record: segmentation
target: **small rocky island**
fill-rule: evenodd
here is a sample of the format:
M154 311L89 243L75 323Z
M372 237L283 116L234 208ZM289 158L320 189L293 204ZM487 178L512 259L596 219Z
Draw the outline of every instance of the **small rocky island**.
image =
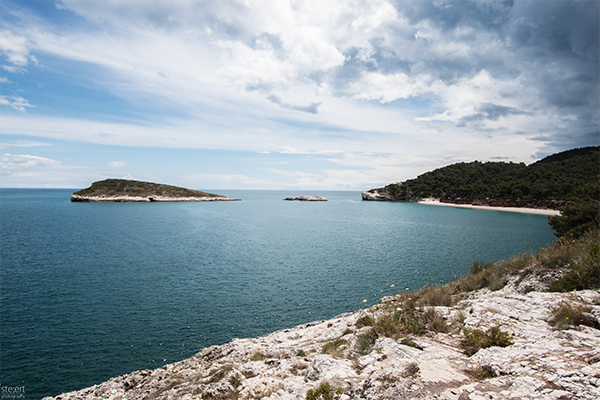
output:
M240 199L231 199L226 196L199 191L168 185L140 181L119 179L106 179L106 180L94 182L90 187L73 193L71 196L71 202L194 202L217 201L237 201Z
M283 200L290 201L327 201L327 199L323 197L319 196L300 196L296 197L288 197Z

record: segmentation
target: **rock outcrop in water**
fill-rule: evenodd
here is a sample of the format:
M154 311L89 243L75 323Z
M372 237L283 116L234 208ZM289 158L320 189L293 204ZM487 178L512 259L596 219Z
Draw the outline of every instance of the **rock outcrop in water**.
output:
M217 201L235 201L240 199L231 199L226 196L209 193L168 185L138 181L118 179L109 179L101 181L95 182L88 188L76 192L71 195L71 202L194 202Z
M300 196L296 197L288 197L283 200L290 201L327 201L327 199L323 197L319 196Z
M361 193L362 200L367 201L397 201L410 200L410 199L402 197L402 198L397 197L391 195L378 192L375 188L373 190Z
M561 304L584 305L590 317L597 322L600 317L600 291L594 290L566 293L552 293L530 290L534 288L544 289L544 283L532 278L524 279L513 276L505 287L494 292L487 288L472 292L453 307L432 307L428 312L441 315L448 328L446 333L427 331L420 335L409 335L398 339L374 334L371 322L385 315L385 310L407 307L400 296L383 298L380 304L364 310L340 315L329 320L305 324L257 338L233 340L229 343L204 349L191 358L153 370L137 371L79 391L62 394L55 399L273 399L304 400L311 389L314 400L317 393L329 393L334 399L442 399L446 400L507 399L600 399L600 330L584 325L566 330L558 330L548 322L553 310ZM464 340L468 332L482 332L500 326L506 338L505 347L493 346L470 352L465 351Z

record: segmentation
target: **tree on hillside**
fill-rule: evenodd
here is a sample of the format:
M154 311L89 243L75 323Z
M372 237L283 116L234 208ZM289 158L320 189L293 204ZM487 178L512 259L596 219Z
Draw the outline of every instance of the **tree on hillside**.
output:
M579 196L578 200L570 202L562 209L561 216L549 216L549 223L555 232L556 237L568 237L579 238L586 232L594 230L600 231L600 185L597 183L587 185L578 192Z

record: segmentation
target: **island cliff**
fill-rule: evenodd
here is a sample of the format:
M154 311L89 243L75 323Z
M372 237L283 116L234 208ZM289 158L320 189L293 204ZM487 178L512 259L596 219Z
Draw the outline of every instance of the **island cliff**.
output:
M106 180L94 182L90 187L73 193L71 196L71 202L194 202L217 201L235 201L240 199L231 199L226 196L209 193L168 185L131 180L115 179L106 179Z

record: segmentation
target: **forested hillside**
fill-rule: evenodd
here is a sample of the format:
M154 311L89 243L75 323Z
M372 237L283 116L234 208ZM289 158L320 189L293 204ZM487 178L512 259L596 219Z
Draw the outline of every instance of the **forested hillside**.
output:
M598 183L600 179L600 157L599 146L571 150L549 156L532 164L497 162L483 162L457 163L422 174L415 179L388 185L383 188L370 190L388 196L393 200L415 200L434 197L444 201L459 203L481 203L493 205L538 206L555 208L570 201L586 197L598 198Z

